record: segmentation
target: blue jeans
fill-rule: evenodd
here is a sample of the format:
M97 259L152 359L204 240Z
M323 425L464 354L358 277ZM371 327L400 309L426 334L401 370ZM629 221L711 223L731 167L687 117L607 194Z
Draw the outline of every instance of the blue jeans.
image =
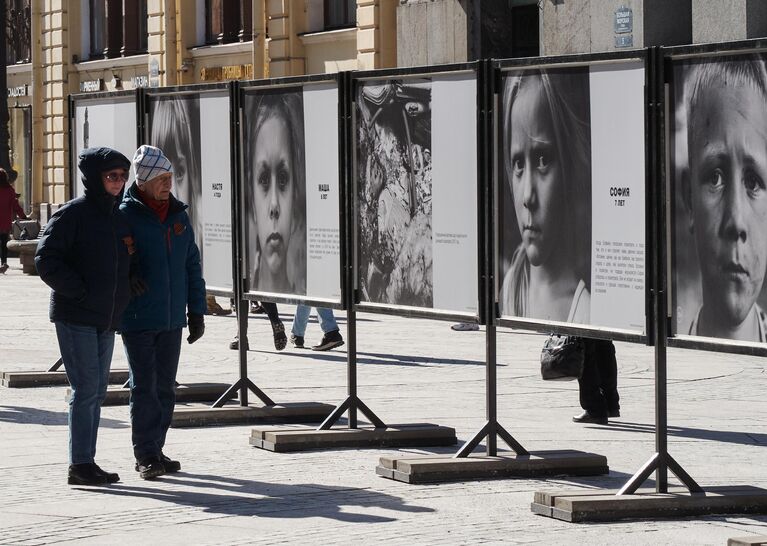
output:
M296 309L291 331L293 335L301 337L304 336L311 310L310 306L299 304ZM316 309L320 322L320 326L324 334L339 329L332 309L317 307Z
M114 344L115 331L103 331L90 326L79 325L67 322L57 321L55 325L60 352L71 388L68 419L69 429L69 464L93 463L95 456L101 405L105 399Z
M175 383L181 347L182 328L172 330L154 331L123 332L122 336L130 371L130 411L132 427L132 440L134 455L137 461L161 454L172 418L175 402Z

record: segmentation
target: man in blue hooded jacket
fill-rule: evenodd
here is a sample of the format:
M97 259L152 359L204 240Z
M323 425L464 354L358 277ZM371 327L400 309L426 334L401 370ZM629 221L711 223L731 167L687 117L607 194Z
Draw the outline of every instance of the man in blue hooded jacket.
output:
M167 432L171 422L175 400L175 382L180 353L183 327L189 325L188 343L192 343L203 335L206 306L205 282L202 276L200 256L185 205L171 194L173 166L159 148L145 145L136 150L133 161L137 180L126 192L120 211L130 226L136 245L140 276L146 287L146 292L132 300L124 314L120 329L130 368L132 439L136 468L143 479L152 479L163 474L180 470L180 463L167 457L163 452Z
M85 149L79 155L79 165L85 190L84 195L72 200L56 212L49 221L37 247L35 263L42 280L51 287L50 318L55 324L60 351L72 391L69 403L69 456L68 483L74 485L101 485L120 481L117 474L103 471L94 461L101 406L106 394L116 329L130 297L129 275L131 258L134 248L129 227L118 210L130 167L130 161L118 151L103 147Z

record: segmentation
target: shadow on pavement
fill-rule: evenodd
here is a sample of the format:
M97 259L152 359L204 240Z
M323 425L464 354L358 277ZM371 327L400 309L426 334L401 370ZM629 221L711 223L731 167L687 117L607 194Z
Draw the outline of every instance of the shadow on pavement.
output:
M380 365L392 365L412 367L430 367L438 365L458 365L485 366L485 362L479 360L457 359L452 358L441 360L437 358L417 356L401 355L382 353L371 353L358 351L357 364ZM346 351L333 352L313 351L309 349L296 349L292 348L284 353L294 357L306 358L316 360L347 363ZM275 351L261 350L251 348L249 352L254 353L275 354ZM504 367L507 365L498 363L497 367Z
M59 426L68 426L68 412L57 412L26 407L14 406L0 406L0 422L5 422L23 424L33 424ZM103 418L100 419L100 427L119 429L129 428L131 424L118 420Z
M724 431L672 426L668 426L668 436L725 442L746 445L767 445L767 434L754 432ZM620 430L630 432L636 432L650 434L654 434L655 428L654 424L639 423L619 421L610 421L609 427L614 430Z
M350 507L359 507L364 509L379 508L395 511L413 513L434 512L431 508L405 504L402 498L372 490L307 484L275 484L207 474L181 473L163 476L147 487L127 486L118 483L105 488L88 488L83 490L110 495L153 499L179 505L202 508L207 513L230 515L281 518L303 518L322 517L352 523L377 523L394 521L398 518L346 511ZM195 491L194 487L224 491L221 493ZM172 485L175 489L165 489L161 485Z

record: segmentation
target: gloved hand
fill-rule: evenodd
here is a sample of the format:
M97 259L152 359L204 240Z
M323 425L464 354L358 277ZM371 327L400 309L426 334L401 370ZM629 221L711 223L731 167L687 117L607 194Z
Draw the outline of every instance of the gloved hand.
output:
M188 321L189 336L187 338L188 343L192 344L203 336L205 330L204 323L204 319L203 315L194 313L187 313Z
M148 291L148 287L144 281L140 276L136 275L132 275L129 277L130 291L132 297L138 297L142 295Z

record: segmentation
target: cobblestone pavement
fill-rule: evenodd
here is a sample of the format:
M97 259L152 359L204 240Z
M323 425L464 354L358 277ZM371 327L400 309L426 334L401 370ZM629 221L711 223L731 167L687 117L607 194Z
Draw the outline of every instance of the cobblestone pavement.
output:
M380 455L455 451L451 449L354 449L277 454L249 447L250 426L170 430L166 452L182 461L183 472L151 482L141 481L132 469L128 407L103 408L97 460L106 469L120 472L123 482L106 488L69 487L66 483L67 411L64 387L0 390L0 544L38 544L72 542L80 544L145 543L179 544L366 543L430 543L663 544L725 544L728 537L767 533L767 517L715 517L578 525L534 516L529 507L535 490L620 487L654 452L652 349L640 345L617 344L622 415L608 426L574 425L569 418L578 411L576 383L543 383L538 377L538 358L543 336L499 330L499 421L529 450L578 449L607 455L611 475L597 478L532 480L516 479L414 486L378 478L374 469ZM431 422L455 427L461 440L467 440L484 422L484 332L452 332L447 323L365 314L358 318L359 392L365 403L390 423ZM767 488L767 383L763 359L679 350L669 350L669 394L670 452L703 486L748 484ZM250 377L277 402L339 402L345 395L345 351L315 353L305 350L272 351L269 323L259 316L250 316ZM59 356L54 331L46 316L48 291L38 278L24 276L13 259L12 268L0 281L0 370L43 370ZM236 353L227 347L236 327L234 317L207 317L205 336L197 344L183 346L180 382L235 381L237 372ZM317 341L321 334L314 320L307 330L307 344ZM113 368L127 367L118 339ZM291 308L285 305L283 318L289 323Z

